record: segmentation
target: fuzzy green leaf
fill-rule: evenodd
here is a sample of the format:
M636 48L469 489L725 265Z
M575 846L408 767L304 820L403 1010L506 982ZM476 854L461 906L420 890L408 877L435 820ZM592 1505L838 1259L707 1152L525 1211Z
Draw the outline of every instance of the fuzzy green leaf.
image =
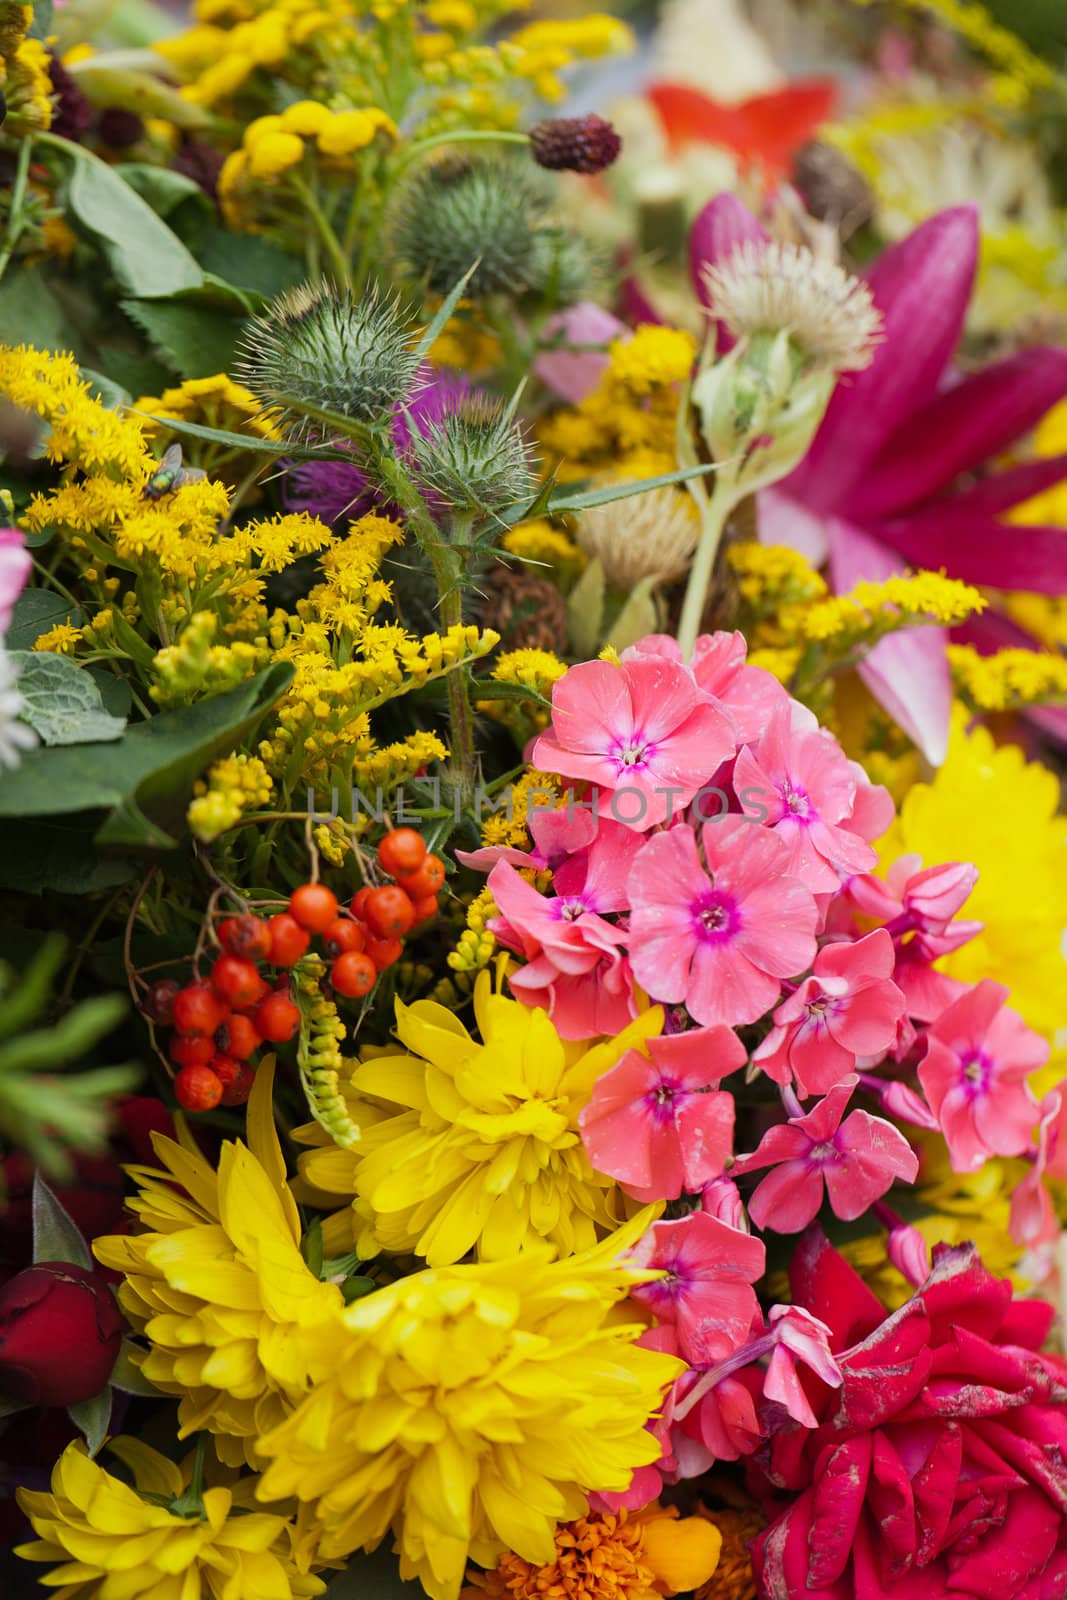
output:
M91 1271L93 1264L89 1249L81 1232L44 1179L38 1173L34 1178L32 1196L33 1262L67 1262Z
M15 651L10 654L18 675L18 688L25 702L22 715L47 746L67 745L95 741L109 741L122 737L126 719L107 714L102 704L99 689L93 678L70 657L49 652Z

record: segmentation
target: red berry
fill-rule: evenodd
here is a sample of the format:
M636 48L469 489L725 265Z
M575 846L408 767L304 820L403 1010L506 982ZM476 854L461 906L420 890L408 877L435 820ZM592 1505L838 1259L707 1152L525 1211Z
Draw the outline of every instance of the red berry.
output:
M419 833L411 828L396 828L387 833L379 844L377 851L378 859L383 869L392 876L417 870L427 854L427 846Z
M221 1105L230 1107L242 1105L247 1101L254 1078L254 1072L247 1062L235 1059L226 1055L216 1055L212 1060L210 1066L222 1085Z
M323 947L328 957L335 958L346 952L358 952L364 948L364 931L352 918L338 917L323 932Z
M215 1048L211 1037L198 1035L194 1036L175 1033L171 1036L168 1047L171 1059L180 1067L204 1066L211 1059Z
M302 927L313 933L321 933L337 918L338 902L333 892L324 885L307 883L297 888L290 897L289 912Z
M173 1003L182 986L174 979L163 979L151 985L141 1002L141 1009L150 1020L159 1025L168 1026L173 1023Z
M234 1013L217 1031L214 1037L215 1045L219 1051L240 1061L248 1059L259 1047L262 1042L261 1034L248 1016Z
M417 926L433 918L437 913L439 908L436 894L417 899L413 902L415 913L415 925Z
M350 904L352 916L363 922L366 916L366 904L373 890L370 886L363 886L353 897Z
M383 970L396 962L402 953L403 947L401 940L397 938L380 939L368 938L365 947L365 951L379 971Z
M300 1014L296 1005L283 994L275 992L267 997L258 1007L255 1014L255 1025L264 1039L277 1043L285 1042L295 1037L300 1025Z
M253 962L265 961L270 956L271 942L270 930L266 921L250 913L225 920L218 930L219 941L231 955Z
M257 968L249 961L225 954L215 962L211 971L211 981L214 988L232 1009L242 1009L259 1001L265 986Z
M372 934L383 939L395 938L408 932L414 924L415 916L412 901L401 887L388 886L373 890L366 904L366 922Z
M290 967L306 953L310 944L310 934L289 913L283 913L270 918L268 925L271 941L269 960L273 966Z
M428 854L419 868L414 873L403 873L398 876L398 884L414 899L420 899L432 894L439 893L445 882L445 871L443 862L436 855Z
M219 1104L223 1094L223 1085L218 1076L206 1065L184 1066L174 1081L174 1091L179 1104L188 1112L200 1112L212 1109Z
M349 998L360 998L370 992L379 974L374 962L364 953L349 951L340 955L330 969L330 982L338 993Z
M211 1036L226 1018L229 1008L212 987L204 983L194 983L180 990L173 1001L173 1022L179 1032L186 1034Z

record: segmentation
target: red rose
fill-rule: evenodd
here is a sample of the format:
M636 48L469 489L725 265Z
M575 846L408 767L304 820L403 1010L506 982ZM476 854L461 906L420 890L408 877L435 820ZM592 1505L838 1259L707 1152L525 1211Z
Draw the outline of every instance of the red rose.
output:
M931 1276L908 1303L888 1318L871 1292L815 1229L802 1240L791 1270L794 1298L831 1326L844 1383L839 1391L821 1387L813 1402L820 1426L810 1430L789 1423L752 1461L751 1482L773 1520L754 1545L754 1567L763 1597L774 1600L1063 1600L1067 1585L1067 1365L1040 1352L1054 1313L1044 1302L1013 1300L1011 1285L988 1274L973 1245L935 1247Z
M66 1407L100 1393L110 1377L118 1352L125 1323L111 1290L98 1274L71 1263L44 1262L26 1269L0 1289L0 1397L16 1403Z

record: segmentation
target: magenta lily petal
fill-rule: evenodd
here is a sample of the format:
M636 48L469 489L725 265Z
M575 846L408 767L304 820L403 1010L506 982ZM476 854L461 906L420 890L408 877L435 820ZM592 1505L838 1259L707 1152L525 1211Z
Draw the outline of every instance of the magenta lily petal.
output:
M595 350L571 350L563 348L542 352L533 363L533 373L565 401L576 406L596 388L609 363L608 355ZM607 345L619 336L629 336L628 328L608 311L592 302L582 301L549 320L544 329L544 338L562 334L566 345Z
M882 541L914 565L932 569L945 568L952 576L974 584L1009 589L1018 588L1054 595L1067 593L1067 529L1058 526L1012 525L976 512L949 499L929 505L900 519L880 524L875 531Z
M965 509L981 515L1000 514L1022 505L1031 498L1059 484L1067 475L1067 453L1056 456L1030 461L981 479L970 487L953 494L950 503L956 509Z
M751 212L733 194L723 193L714 197L698 215L692 225L689 238L690 273L696 294L705 310L710 309L704 277L706 269L725 260L745 243L768 244L770 236ZM735 341L724 330L719 329L719 347L721 351L731 348Z
M876 699L889 712L933 765L940 765L947 755L952 703L952 686L946 651L948 633L943 629L925 626L886 637L869 652L859 667L859 676ZM862 580L880 581L903 570L903 564L854 525L836 518L831 521L831 570L836 590L845 593Z
M761 543L771 545L785 545L799 552L817 567L823 564L829 553L829 531L827 515L813 511L776 486L761 491L758 498L759 514L758 534Z
M977 207L967 206L941 211L881 256L867 277L874 299L885 319L884 338L870 366L838 385L815 440L803 463L785 482L786 490L815 511L839 509L858 490L890 436L931 399L959 339L975 276L979 241Z
M960 474L976 468L998 455L1036 424L1045 413L1067 393L1067 349L1031 348L986 368L945 390L899 427L871 466L869 473L841 509L866 521L891 516L920 502L949 485Z

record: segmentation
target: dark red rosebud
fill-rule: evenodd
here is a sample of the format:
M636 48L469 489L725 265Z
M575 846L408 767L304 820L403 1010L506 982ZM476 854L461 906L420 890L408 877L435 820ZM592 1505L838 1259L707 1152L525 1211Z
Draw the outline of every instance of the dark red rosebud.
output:
M94 1397L106 1385L118 1354L125 1322L111 1291L99 1274L70 1263L44 1262L25 1269L0 1290L0 1398L20 1404L66 1406Z
M612 124L593 113L577 118L548 119L537 124L528 131L534 161L544 168L556 171L565 170L585 174L599 173L614 163L620 153L622 141Z

